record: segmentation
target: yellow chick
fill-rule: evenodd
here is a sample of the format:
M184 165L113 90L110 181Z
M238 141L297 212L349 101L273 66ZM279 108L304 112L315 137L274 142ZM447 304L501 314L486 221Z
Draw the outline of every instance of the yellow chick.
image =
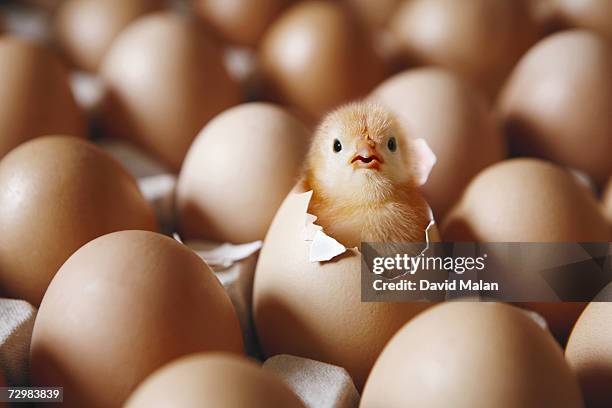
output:
M308 211L317 217L316 224L321 225L326 233L348 247L360 246L360 242L426 242L425 231L430 222L430 208L420 193L419 186L424 183L436 159L422 140L413 142L404 135L394 115L380 105L364 102L358 102L341 107L328 115L322 122L316 132L307 158L304 179L307 188L314 192Z

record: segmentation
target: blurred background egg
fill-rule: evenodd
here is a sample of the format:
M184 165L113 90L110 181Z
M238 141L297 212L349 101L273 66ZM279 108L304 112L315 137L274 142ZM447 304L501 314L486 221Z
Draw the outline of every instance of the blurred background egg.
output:
M437 157L437 161L423 189L427 200L433 210L437 221L441 222L448 209L459 199L461 193L472 177L481 170L505 157L505 145L487 101L477 90L456 75L442 69L434 68L422 68L402 72L386 80L373 91L370 98L379 102L391 109L398 117L407 135L413 138L424 138Z
M104 58L100 71L109 88L110 98L103 110L102 119L103 127L107 135L125 138L135 142L178 171L190 145L200 129L216 114L240 101L240 94L237 84L231 80L222 63L221 50L207 35L203 28L186 18L170 13L157 13L137 20L119 35Z
M304 232L309 199L297 189L288 195L275 217L261 251L255 274L254 289L253 314L260 346L264 355L289 354L326 362L345 368L351 376L358 390L362 388L366 378L376 358L388 340L403 324L432 304L423 302L361 302L361 254L353 249L328 262L309 262L310 243L305 241Z
M612 224L612 176L611 176L608 181L607 186L603 194L603 208L604 212L606 215L611 226Z
M274 407L291 408L303 408L304 404L281 380L249 360L228 354L216 353L194 354L177 360L159 369L138 387L126 404L125 408L176 407L270 408Z
M155 370L173 359L192 353L206 351L225 351L242 355L243 347L241 333L234 309L227 294L208 266L191 250L171 238L156 233L143 231L121 231L98 238L79 249L62 267L52 282L39 309L32 336L31 355L32 382L37 385L62 386L64 390L64 407L120 407L137 385Z
M401 0L378 0L374 1L370 0L343 0L347 5L359 19L363 24L371 28L375 28L380 29L386 26L389 20L393 15L399 4L401 4Z
M55 13L55 36L58 43L65 56L77 67L89 71L96 71L105 54L115 37L132 21L139 17L160 7L163 0L65 0Z
M79 137L86 137L85 121L77 106L69 86L68 71L51 51L26 40L7 35L0 37L0 106L0 158L21 143L33 138L50 134L63 134Z
M126 229L143 229L156 231L158 227L153 210L141 194L135 181L120 164L99 148L85 141L71 137L54 136L38 138L20 145L0 161L0 267L0 292L4 296L26 300L36 306L40 303L50 281L59 268L73 252L92 239L110 232Z
M471 181L458 204L451 210L442 227L443 240L461 242L539 242L543 243L566 242L608 242L609 230L604 217L594 196L563 168L542 160L521 158L503 161L484 170ZM562 341L566 338L573 324L583 308L583 303L557 303L531 303L526 306L544 316L552 332Z
M612 379L612 303L610 303L612 292L612 286L608 285L600 295L606 296L600 301L591 302L580 316L573 329L567 344L565 354L567 360L576 373L583 392L584 397L588 407L602 408L612 406L612 396L610 392L610 386Z
M283 101L297 108L313 119L317 119L327 111L353 99L363 96L383 79L384 68L382 60L374 51L367 34L346 9L340 3L315 0L296 3L283 13L272 25L266 33L262 41L259 52L263 73L274 94Z
M215 118L204 128L191 147L179 176L176 196L179 228L184 239L205 238L220 242L244 243L263 239L276 211L298 177L311 136L304 125L281 107L265 103L251 103L238 106L224 112Z
M551 0L551 7L555 16L557 23L564 27L573 27L589 29L595 31L612 41L612 2L605 0Z
M363 393L360 407L445 407L450 405L460 407L494 406L499 408L532 407L584 407L576 379L564 359L562 351L550 334L519 309L500 303L483 303L459 302L440 305L425 311L403 327L386 346L370 374Z
M515 63L526 50L538 39L538 28L530 12L528 0L467 0L463 1L449 0L404 0L391 21L391 29L408 62L425 65L439 65L455 71L485 91L490 97L494 97Z
M612 172L612 75L612 44L590 31L572 30L553 35L536 44L520 61L507 83L499 101L499 108L504 130L511 143L511 148L515 154L539 156L584 171L598 184L605 183Z
M202 18L204 22L214 29L216 33L224 39L234 44L252 47L257 45L267 28L286 6L290 4L290 0L194 0L193 5L195 14Z

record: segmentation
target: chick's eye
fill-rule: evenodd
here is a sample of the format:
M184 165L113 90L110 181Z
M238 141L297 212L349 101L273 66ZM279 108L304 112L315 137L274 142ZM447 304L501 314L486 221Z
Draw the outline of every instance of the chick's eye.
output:
M395 137L391 137L388 141L387 145L389 150L394 153L397 149L397 142Z
M342 146L341 142L337 139L334 139L333 146L333 148L334 152L338 153L339 152L342 150Z

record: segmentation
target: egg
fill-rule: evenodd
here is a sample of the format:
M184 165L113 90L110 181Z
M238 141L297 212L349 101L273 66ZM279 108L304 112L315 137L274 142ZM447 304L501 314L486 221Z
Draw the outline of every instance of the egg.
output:
M266 33L262 41L259 54L261 61L263 75L277 97L316 119L331 109L345 102L366 95L384 76L384 65L381 58L375 53L367 35L344 8L338 3L313 0L298 3L289 8L274 22Z
M309 262L310 243L305 241L304 232L309 196L297 187L287 197L276 214L266 237L256 268L253 293L253 316L260 345L265 356L288 354L304 357L340 366L346 369L353 379L357 388L361 389L376 358L390 337L407 321L431 304L423 302L361 302L361 254L355 249L349 249L343 254L327 262Z
M409 137L425 139L435 154L437 161L423 189L426 198L433 210L437 220L441 221L451 206L457 201L468 182L481 170L505 157L505 143L497 126L489 105L484 96L457 75L439 68L422 68L402 72L386 80L373 91L370 98L386 106L395 113Z
M138 384L156 369L178 357L196 352L219 351L242 354L243 344L236 313L227 294L211 270L194 252L171 238L152 232L131 230L108 234L89 242L72 255L59 271L49 287L38 312L32 335L31 362L32 383L41 386L63 386L65 407L120 407Z
M55 14L55 37L64 53L73 64L79 68L90 71L96 71L115 37L131 22L137 18L160 7L161 3L159 0L107 0L103 1L91 0L68 0L61 3Z
M607 186L603 194L603 209L607 217L610 224L611 226L612 224L612 176L611 176L608 181Z
M580 185L572 175L561 167L538 159L518 158L500 162L483 170L470 182L458 204L452 209L442 225L442 236L445 241L476 242L608 242L609 231L604 218L593 195ZM526 305L544 316L554 334L561 339L565 338L583 307L583 303L530 303Z
M206 34L202 27L185 17L169 13L156 13L139 19L127 27L116 39L102 61L100 73L109 88L109 98L102 109L102 126L107 135L125 138L139 144L178 171L190 145L200 129L213 117L225 109L239 102L240 98L238 86L229 76L223 65L221 51Z
M125 229L137 229L158 230L158 225L153 210L141 194L135 181L120 164L99 148L89 143L73 137L52 136L38 138L20 145L0 161L0 253L0 293L4 296L26 300L36 306L40 303L49 283L59 268L73 252L92 239L110 232Z
M515 153L542 157L586 172L598 184L604 183L612 172L612 136L612 76L612 44L590 31L572 30L553 35L536 44L522 59L512 74L500 98L499 109L505 133L510 139L512 149Z
M279 378L261 369L257 364L246 359L223 353L207 353L205 354L194 354L177 360L159 369L142 383L126 403L125 408L146 408L156 406L181 407L210 407L241 408L245 407L260 408L278 407L289 408L303 408L304 404Z
M611 2L604 0L552 0L551 6L557 18L564 26L584 28L595 31L611 40L612 40L612 6Z
M574 326L567 344L565 354L568 362L575 372L578 378L588 407L608 407L612 405L612 395L610 395L610 380L612 376L612 303L609 303L612 286L608 285L602 292L608 295L608 301L593 302L588 305Z
M31 139L49 134L66 134L78 137L86 137L85 121L77 106L69 85L68 72L59 59L50 51L29 41L7 35L0 38L0 81L2 88L0 102L0 158L21 143Z
M419 64L430 65L439 65L457 72L486 92L490 97L494 97L513 66L527 49L538 39L538 28L530 12L529 4L524 0L470 0L466 1L446 0L411 0L402 2L390 23L391 30L408 60Z
M551 336L520 309L498 303L457 302L439 305L424 312L407 324L391 339L378 359L366 384L359 407L462 407L493 406L501 408L528 407L584 407L577 381L564 359L562 351Z
M289 0L235 0L231 1L221 0L197 0L193 2L194 12L214 29L224 39L235 44L253 47L257 45L268 27L280 13L290 2Z
M375 1L367 0L343 0L347 5L363 23L369 27L374 28L382 29L388 22L401 2L401 0L379 0Z
M229 109L212 120L197 137L189 151L178 180L176 198L176 205L181 234L186 239L204 238L220 242L245 243L263 239L276 211L298 177L309 143L310 135L306 127L298 120L282 108L268 103L248 103Z

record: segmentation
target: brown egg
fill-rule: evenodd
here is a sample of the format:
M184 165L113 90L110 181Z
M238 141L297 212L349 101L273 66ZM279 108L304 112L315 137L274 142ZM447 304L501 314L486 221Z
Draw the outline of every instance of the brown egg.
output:
M501 162L484 170L471 181L459 202L448 215L442 227L443 240L451 241L503 242L607 242L609 238L609 229L594 197L576 181L570 173L555 165L538 159L513 159ZM553 333L561 340L565 338L583 307L583 303L564 303L546 304L529 303L525 306L538 312L545 317Z
M305 405L282 381L272 374L263 370L254 362L228 354L218 353L207 353L205 354L196 354L181 358L159 369L138 387L126 404L126 408L147 408L156 406L179 407L269 408L273 407L292 408L301 408Z
M527 408L552 407L584 407L577 381L564 359L562 350L550 335L518 308L498 303L459 302L442 304L422 313L406 325L391 339L378 359L366 384L360 407L469 407Z
M222 63L220 50L207 36L201 27L184 17L168 13L158 13L138 20L125 29L114 42L103 61L100 73L110 89L110 99L103 110L103 125L108 135L124 137L135 142L159 157L177 171L192 141L206 122L223 110L239 102L239 91L236 83L231 80Z
M0 112L0 158L21 143L33 138L50 134L66 134L78 137L86 137L86 131L84 119L77 106L69 86L68 72L56 56L49 51L28 41L9 36L2 36L0 40L0 81L1 85Z
M438 65L454 70L478 86L490 96L494 96L518 59L537 39L538 29L530 13L530 7L525 0L469 0L465 1L447 0L407 0L400 6L391 22L391 29L402 48L407 59L417 63L429 65Z
M329 110L343 103L364 95L369 91L383 78L384 70L381 58L375 54L367 36L353 20L348 12L338 3L313 0L296 4L282 14L272 25L263 38L260 50L262 69L267 79L280 98L316 119Z
M327 262L309 262L309 243L304 240L304 230L309 197L295 189L286 198L275 217L262 248L255 273L253 314L258 337L264 355L289 354L313 359L337 365L346 369L353 379L357 388L361 389L374 362L386 343L400 327L418 313L428 307L431 303L411 302L361 302L361 253L350 249L342 255Z
M538 156L585 171L599 184L604 183L612 172L612 114L612 45L596 35L587 31L573 30L556 34L545 39L532 48L522 59L512 74L500 98L500 110L505 132L510 139L512 149L517 153Z
M607 186L603 194L603 208L604 212L606 215L611 226L612 224L612 176L611 176L608 181Z
M224 351L242 354L242 339L236 314L228 296L210 268L193 252L185 246L166 236L146 231L120 231L95 239L78 250L60 269L49 287L37 315L32 336L31 365L33 384L62 386L64 390L64 407L120 407L138 384L156 369L178 357L199 351Z
M612 40L612 2L605 0L552 0L552 7L557 18L564 26L583 28L590 29Z
M224 112L209 123L197 138L190 149L179 177L176 196L178 216L182 237L188 239L205 238L220 242L245 243L263 239L276 211L298 177L308 146L310 136L305 126L282 108L267 103L250 103L241 105Z
M96 71L105 54L115 38L130 22L143 15L159 8L161 2L157 0L67 0L62 3L55 14L55 24L56 38L61 48L70 61L79 68L91 71Z
M122 166L101 149L87 142L71 137L54 136L39 138L23 144L4 157L0 164L0 253L0 288L2 295L26 300L36 306L40 303L49 283L59 268L73 252L92 239L110 232L125 229L158 230L153 210L141 194L135 181Z
M230 1L224 0L195 0L193 5L195 13L199 16L221 36L228 41L240 45L253 47L258 44L266 29L290 2L290 0L234 0Z
M368 0L344 0L344 1L362 22L366 25L372 28L383 28L388 22L401 2L401 0L378 0L374 1Z
M612 396L610 392L610 384L612 380L612 303L605 302L593 302L588 305L576 323L568 341L565 354L567 360L576 373L582 389L584 397L588 407L612 407ZM612 286L608 285L603 291L610 295Z
M462 191L474 175L487 166L505 158L505 142L497 128L488 104L484 97L457 76L445 70L436 68L423 68L403 72L385 81L374 90L370 97L391 109L398 117L408 136L425 139L437 157L437 161L423 189L428 202L432 207L437 220L441 221L448 210L459 198Z

